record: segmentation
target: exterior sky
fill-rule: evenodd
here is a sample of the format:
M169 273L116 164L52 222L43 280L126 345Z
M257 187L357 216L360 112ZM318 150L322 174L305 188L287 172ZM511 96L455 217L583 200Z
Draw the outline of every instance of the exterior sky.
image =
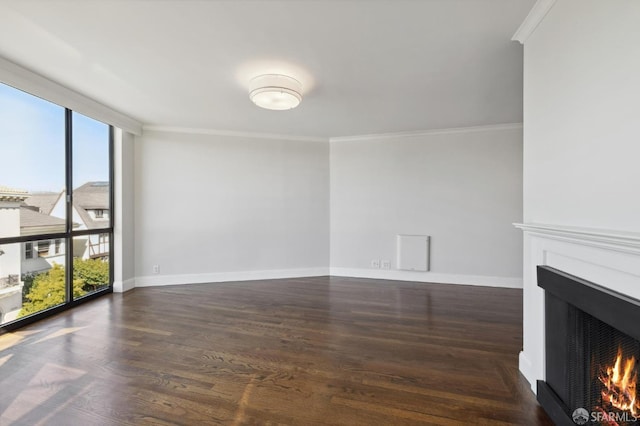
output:
M65 108L0 83L0 186L37 192L46 191L59 192L65 188L65 147L64 143L65 127ZM89 181L109 181L108 125L74 112L72 117L73 125L73 187L78 187Z

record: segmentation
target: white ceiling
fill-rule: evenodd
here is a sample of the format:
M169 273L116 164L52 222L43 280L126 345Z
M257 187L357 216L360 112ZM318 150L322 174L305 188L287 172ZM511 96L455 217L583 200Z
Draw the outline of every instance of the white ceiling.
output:
M3 0L0 4L0 55L150 125L155 125L323 137L424 130L520 122L522 118L522 46L509 40L531 8L535 0L389 0L189 1L113 0L109 1ZM288 111L267 111L254 106L248 98L248 80L256 75L273 72L290 74L303 82L304 102L296 109Z

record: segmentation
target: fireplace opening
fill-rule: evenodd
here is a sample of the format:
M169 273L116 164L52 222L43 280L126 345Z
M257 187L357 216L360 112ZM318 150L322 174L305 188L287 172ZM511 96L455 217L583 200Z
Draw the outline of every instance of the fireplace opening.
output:
M619 424L619 420L628 422L640 417L640 401L637 397L636 388L638 373L637 361L640 357L640 342L576 308L569 306L569 321L573 321L575 335L568 335L567 350L568 364L567 375L567 387L569 415L573 416L573 412L578 408L584 408L590 413L601 413L604 421L604 414L613 413L613 420L610 424Z
M549 267L538 266L538 285L545 290L545 347L546 379L538 382L538 400L557 425L594 424L614 426L640 425L640 393L638 387L640 372L640 302L605 288Z

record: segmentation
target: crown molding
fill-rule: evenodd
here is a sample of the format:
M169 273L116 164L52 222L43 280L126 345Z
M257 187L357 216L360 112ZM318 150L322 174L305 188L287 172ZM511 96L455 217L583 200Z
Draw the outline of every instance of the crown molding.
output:
M155 125L143 125L143 132L151 131L156 132L189 134L206 135L234 137L255 138L262 139L285 140L311 142L328 142L329 138L307 136L289 135L274 134L268 133L236 131L213 129L182 127L178 127Z
M139 121L94 100L84 95L4 58L0 56L0 81L8 85L64 107L68 108L80 113L137 135L142 134L142 125Z
M515 33L512 38L513 41L517 41L524 45L526 41L535 30L558 0L538 0L536 2L527 16Z
M290 135L275 134L255 132L248 132L200 128L180 127L156 125L143 125L143 132L151 132L170 133L238 137L311 142L344 142L374 140L385 139L394 139L414 137L428 135L435 135L507 130L522 129L523 123L508 123L506 124L454 128L401 132L334 137L329 138L308 136Z
M453 128L427 130L403 132L386 133L362 135L331 137L329 142L348 142L370 140L395 139L433 135L467 133L490 131L521 129L523 128L523 123L506 123L508 124L503 124L480 126Z

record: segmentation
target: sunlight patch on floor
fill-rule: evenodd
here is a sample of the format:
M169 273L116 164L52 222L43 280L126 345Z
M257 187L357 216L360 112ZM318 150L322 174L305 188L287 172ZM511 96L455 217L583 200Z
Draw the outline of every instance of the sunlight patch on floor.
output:
M9 354L5 356L0 358L0 367L2 367L7 361L13 357L13 354Z
M29 413L29 412L66 389L69 383L87 374L86 371L49 363L47 363L35 374L29 382L27 387L17 396L2 414L2 418L13 421L17 421Z
M37 333L42 330L31 330L29 331L21 331L0 335L0 351L10 348L16 345L29 336Z
M36 341L31 343L31 344L35 344L39 343L55 338L76 332L77 331L86 328L86 326L82 327L75 327L63 328L48 335Z
M173 333L167 331L142 327L128 325L126 324L115 324L119 327L124 328L129 330L138 331L146 333L161 335L167 336L171 336Z
M255 386L254 382L256 377L254 374L246 386L241 398L240 399L238 404L238 408L236 414L233 425L236 426L236 425L245 424L246 421L245 416L245 411L249 404L250 396Z

